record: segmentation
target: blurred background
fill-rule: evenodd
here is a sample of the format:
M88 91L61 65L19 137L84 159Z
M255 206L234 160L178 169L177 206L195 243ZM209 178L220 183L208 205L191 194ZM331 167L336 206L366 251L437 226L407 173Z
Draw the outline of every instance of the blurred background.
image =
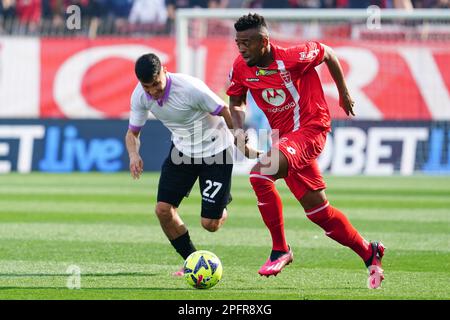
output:
M437 174L450 173L450 17L449 0L396 0L364 1L342 0L95 0L0 0L0 173L16 172L112 172L128 170L128 159L123 140L126 131L130 96L136 84L133 68L135 59L146 52L156 52L170 72L185 72L200 78L227 101L228 74L237 53L234 41L234 21L240 16L249 12L260 12L268 19L272 42L285 47L309 40L317 40L334 48L344 69L349 87L356 104L356 117L350 120L338 106L337 91L327 69L319 65L318 70L334 121L326 148L320 159L321 168L326 172L339 175L410 175L418 173ZM158 122L150 119L142 133L142 152L146 170L157 172L170 146L170 133ZM249 95L247 123L254 144L266 149L270 144L257 129L268 129L267 121ZM236 167L235 173L246 173L251 163L245 161Z

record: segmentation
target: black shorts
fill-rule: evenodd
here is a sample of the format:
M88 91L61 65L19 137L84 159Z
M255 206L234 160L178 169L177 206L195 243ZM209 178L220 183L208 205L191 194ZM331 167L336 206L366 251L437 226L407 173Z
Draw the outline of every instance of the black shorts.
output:
M168 156L162 166L158 189L157 201L169 203L175 207L179 206L184 197L188 196L195 182L199 177L200 190L202 197L201 216L210 219L221 219L224 209L232 200L230 192L231 186L231 179L233 166L232 161L232 152L230 148L214 156L206 158L189 158L172 146ZM178 156L174 162L172 155L176 153Z

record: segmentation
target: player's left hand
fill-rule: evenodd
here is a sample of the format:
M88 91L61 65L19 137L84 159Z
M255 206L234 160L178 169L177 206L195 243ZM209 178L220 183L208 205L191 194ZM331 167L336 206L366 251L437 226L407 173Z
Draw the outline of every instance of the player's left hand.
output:
M343 94L340 94L339 100L339 104L342 109L344 110L347 115L348 116L353 115L351 116L355 116L354 109L353 111L354 105L354 100L353 100L348 92L347 92Z

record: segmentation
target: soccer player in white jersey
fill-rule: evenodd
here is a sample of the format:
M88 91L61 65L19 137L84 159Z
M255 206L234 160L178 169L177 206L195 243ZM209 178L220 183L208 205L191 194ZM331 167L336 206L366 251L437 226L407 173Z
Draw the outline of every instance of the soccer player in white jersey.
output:
M126 144L130 160L130 171L133 178L139 178L143 170L143 162L139 152L140 141L139 134L147 119L150 112L172 132L172 146L168 156L162 166L155 211L163 231L177 252L185 259L196 249L190 238L188 230L178 214L177 210L183 198L188 195L198 177L202 196L201 215L201 225L210 232L217 231L227 218L226 206L231 200L230 192L232 168L232 148L233 142L231 114L226 103L209 89L201 80L187 75L167 72L156 55L151 53L142 56L135 62L135 73L139 82L132 93L129 126L126 136ZM182 275L181 269L173 275ZM247 155L251 150L246 146Z

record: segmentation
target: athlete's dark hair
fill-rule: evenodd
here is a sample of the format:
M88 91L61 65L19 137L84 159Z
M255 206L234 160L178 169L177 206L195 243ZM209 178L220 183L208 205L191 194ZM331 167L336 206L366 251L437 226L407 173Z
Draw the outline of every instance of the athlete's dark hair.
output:
M152 53L147 53L149 54L145 54L138 58L135 64L135 73L140 82L147 83L151 82L160 72L161 70L161 63L160 59L156 55Z
M250 13L247 15L245 15L241 17L235 22L234 26L235 30L239 32L254 28L268 27L267 26L264 17L256 13L252 14Z

